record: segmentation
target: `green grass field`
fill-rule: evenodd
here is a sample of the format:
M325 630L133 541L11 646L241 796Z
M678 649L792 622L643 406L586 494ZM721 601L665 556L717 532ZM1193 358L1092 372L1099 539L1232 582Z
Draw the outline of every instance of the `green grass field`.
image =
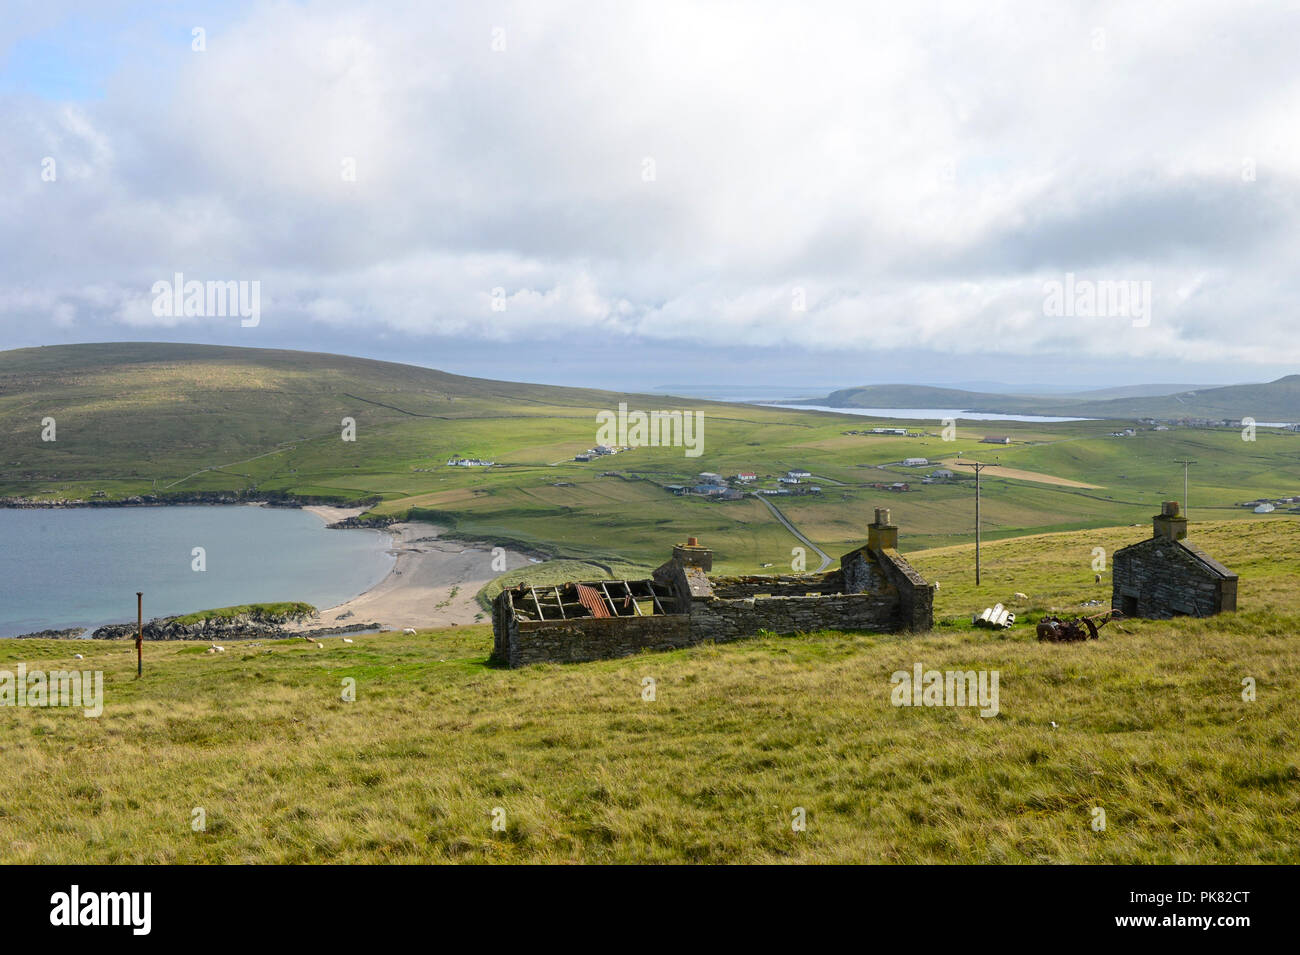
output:
M1241 574L1240 612L1204 620L1130 621L1103 629L1101 641L1078 645L1038 644L1031 621L1053 608L1073 609L1110 591L1093 583L1092 547L1112 549L1147 535L1147 528L1116 527L998 541L985 545L985 585L974 591L969 544L909 554L918 568L939 582L935 632L919 635L806 633L588 664L504 670L487 667L491 630L484 626L325 640L325 650L303 640L235 644L214 656L195 643L149 644L144 678L137 681L129 642L0 641L0 669L80 667L105 671L105 709L97 720L73 710L0 707L0 862L851 862L1300 863L1293 822L1300 807L1300 521L1219 521L1196 528L1195 541ZM1000 713L986 720L970 709L892 707L890 675L918 663L926 668L1000 671ZM1028 594L1019 626L1005 634L973 630L968 614L1017 590ZM807 831L792 831L792 811L805 810ZM654 702L641 698L644 677L657 681ZM1247 676L1257 682L1254 702L1241 698ZM355 680L355 703L340 699L347 679ZM1105 811L1105 831L1091 828L1096 807ZM204 810L205 830L192 829L196 808Z

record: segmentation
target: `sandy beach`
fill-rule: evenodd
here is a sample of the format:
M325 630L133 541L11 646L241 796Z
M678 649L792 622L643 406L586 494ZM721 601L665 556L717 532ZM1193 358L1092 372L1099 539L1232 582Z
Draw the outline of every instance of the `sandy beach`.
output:
M470 544L440 539L443 528L427 523L397 523L383 530L392 536L390 551L397 559L388 575L371 589L339 606L321 610L319 617L292 628L300 630L374 622L386 629L424 628L489 621L489 617L473 598L483 585L503 572L492 568L492 547L482 544ZM330 524L360 514L361 509L315 506L303 508ZM523 554L505 551L506 571L532 564Z

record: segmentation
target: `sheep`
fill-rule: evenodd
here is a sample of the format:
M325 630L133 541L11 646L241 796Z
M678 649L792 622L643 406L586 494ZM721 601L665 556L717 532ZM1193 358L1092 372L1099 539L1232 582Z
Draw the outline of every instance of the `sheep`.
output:
M346 644L352 644L353 640L350 638L343 637L345 638L342 638L342 642Z
M413 628L408 627L403 629L402 633L405 635L416 635L417 631Z
M1015 592L1013 595L1013 599L1020 601L1024 601L1028 599L1027 595L1021 592Z

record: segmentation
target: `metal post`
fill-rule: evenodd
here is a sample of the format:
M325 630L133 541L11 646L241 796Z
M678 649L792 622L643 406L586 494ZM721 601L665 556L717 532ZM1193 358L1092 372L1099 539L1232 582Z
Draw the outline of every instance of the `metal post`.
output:
M981 517L980 513L981 495L980 472L989 465L985 463L973 462L957 462L958 466L968 466L974 469L976 482L975 487L975 515L976 569L975 574L977 587L981 581Z
M982 467L975 467L976 480L975 497L975 510L976 570L976 585L980 587L981 577L981 517L980 513L981 495L980 474Z
M142 677L142 658L143 636L142 597L142 592L137 592L138 614L138 629L136 645L137 653L137 677Z
M1198 463L1194 460L1176 459L1175 463L1181 463L1184 467L1184 494L1182 504L1182 512L1184 517L1187 517L1189 509L1188 504L1188 472L1189 466Z

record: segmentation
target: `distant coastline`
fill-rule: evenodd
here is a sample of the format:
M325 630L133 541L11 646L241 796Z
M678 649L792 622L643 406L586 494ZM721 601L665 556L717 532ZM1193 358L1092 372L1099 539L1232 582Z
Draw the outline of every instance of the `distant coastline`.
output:
M48 500L11 496L0 497L0 508L23 509L97 507L148 507L182 505L249 505L308 509L312 507L358 509L358 514L380 502L381 498L377 497L354 500L307 495L296 495L283 492L247 491L196 491L171 494L154 493L117 498L67 498Z

